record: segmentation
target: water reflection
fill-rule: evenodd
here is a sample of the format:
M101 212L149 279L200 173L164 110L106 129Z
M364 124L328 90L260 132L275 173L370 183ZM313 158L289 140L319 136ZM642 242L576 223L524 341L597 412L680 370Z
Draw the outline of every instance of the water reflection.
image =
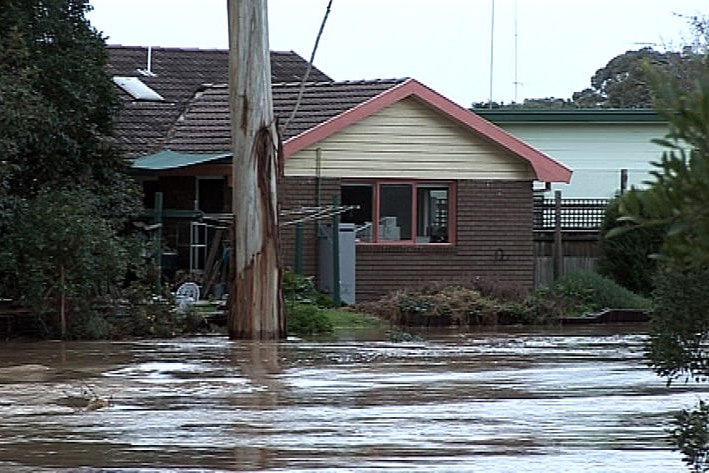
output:
M326 342L236 343L214 337L161 341L0 344L0 471L86 471L321 471L336 472L369 471L406 472L491 471L684 472L679 456L665 445L663 428L671 410L693 404L702 393L694 385L668 388L643 365L642 354L643 335L635 329L581 327L567 330L426 334L426 342L400 344L351 338ZM66 401L87 388L112 402L110 407L86 412Z

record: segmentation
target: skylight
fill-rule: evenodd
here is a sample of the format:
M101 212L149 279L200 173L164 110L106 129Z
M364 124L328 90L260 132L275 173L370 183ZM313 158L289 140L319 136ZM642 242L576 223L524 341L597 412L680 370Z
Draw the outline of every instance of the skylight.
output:
M136 100L153 101L164 101L164 98L146 84L136 77L128 77L114 76L113 79L114 83Z

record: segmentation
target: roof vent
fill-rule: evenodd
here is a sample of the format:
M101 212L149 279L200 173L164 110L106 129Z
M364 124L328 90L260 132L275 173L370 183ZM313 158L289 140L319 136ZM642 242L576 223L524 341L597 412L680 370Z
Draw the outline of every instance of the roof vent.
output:
M136 71L140 74L146 77L156 77L157 75L152 70L152 47L148 45L147 49L146 68L142 69L138 68Z
M166 100L162 96L152 89L138 78L136 77L126 77L114 76L113 79L114 83L136 100L153 101L162 101Z
M136 73L137 72L143 76L148 77L155 77L158 75L153 72L149 70L145 69L141 69L140 68L136 69Z

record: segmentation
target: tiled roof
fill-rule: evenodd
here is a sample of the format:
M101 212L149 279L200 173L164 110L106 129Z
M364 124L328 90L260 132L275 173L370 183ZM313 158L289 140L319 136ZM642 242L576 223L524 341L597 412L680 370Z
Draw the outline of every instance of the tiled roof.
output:
M164 102L135 101L126 93L120 93L125 107L116 121L116 136L130 158L157 151L163 147L163 140L194 95L206 84L223 84L228 82L228 51L151 47L151 71L154 75L141 74L138 69L147 69L148 48L116 45L109 45L107 72L112 76L128 76L137 77L164 98ZM271 52L272 82L291 82L300 80L308 65L307 61L296 53L292 52ZM309 81L331 81L330 77L313 66L309 74Z
M571 170L547 155L515 137L509 133L445 97L414 79L408 79L394 86L330 119L310 128L306 131L285 141L283 151L286 158L309 146L319 142L353 124L370 116L403 99L414 97L450 120L458 123L480 137L508 151L529 163L535 174L536 179L545 182L570 182Z
M229 111L229 93L227 85L215 85L207 88L189 104L185 112L169 134L164 146L175 151L193 153L211 153L228 151L231 147ZM301 134L403 83L405 79L333 82L310 82L306 84L301 102L297 113L289 125L283 136L283 141ZM299 93L300 83L291 82L272 85L274 112L282 128L293 110Z
M413 79L391 79L385 80L330 82L306 82L297 113L282 136L285 158L407 97L414 97L453 121L458 123L480 137L505 149L529 163L538 180L546 182L569 182L571 170L498 127ZM231 148L229 93L227 85L215 85L206 88L191 101L168 135L163 148L182 153L228 153ZM274 111L282 130L297 100L300 83L282 83L272 85Z

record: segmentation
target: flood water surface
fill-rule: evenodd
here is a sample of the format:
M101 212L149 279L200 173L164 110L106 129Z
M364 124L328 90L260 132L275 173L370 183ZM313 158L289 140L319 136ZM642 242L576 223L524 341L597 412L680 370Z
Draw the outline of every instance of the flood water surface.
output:
M0 471L109 471L132 472L172 471L375 472L686 472L678 453L669 449L664 432L673 411L693 405L706 394L693 385L668 387L645 366L642 357L644 336L637 328L605 327L502 333L442 333L425 335L425 341L412 343L348 340L324 342L244 343L213 337L155 341L6 343L0 346ZM91 397L110 402L87 405Z

